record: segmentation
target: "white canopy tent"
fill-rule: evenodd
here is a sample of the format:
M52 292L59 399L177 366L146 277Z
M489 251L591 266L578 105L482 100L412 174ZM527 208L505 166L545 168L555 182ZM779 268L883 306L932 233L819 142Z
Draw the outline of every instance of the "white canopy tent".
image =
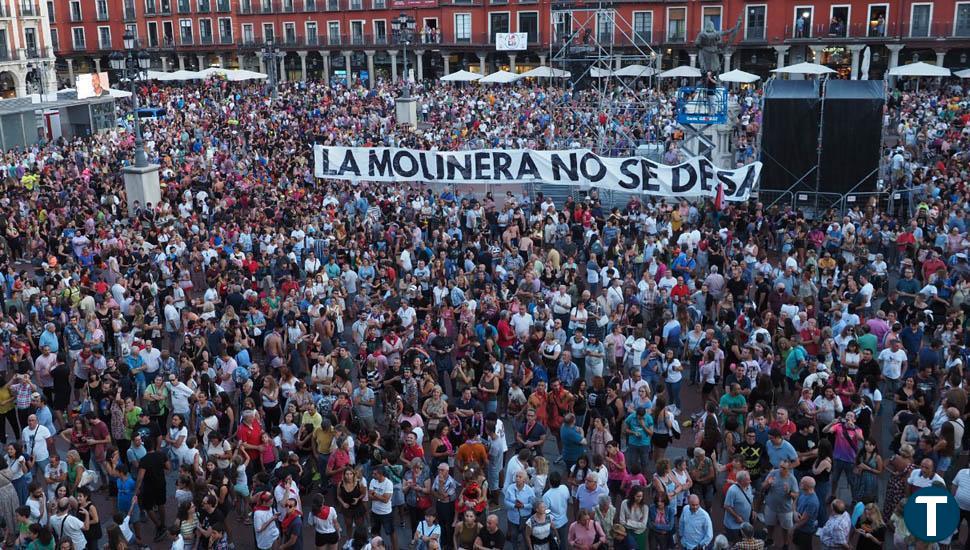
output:
M951 76L951 71L946 68L923 62L917 62L909 64L895 67L889 70L888 75L893 76L920 77L947 77Z
M680 66L661 73L656 77L661 78L696 78L701 76L700 70L694 67L686 66Z
M779 68L770 71L774 73L785 74L794 74L823 75L837 72L836 71L824 65L806 62Z
M218 67L211 67L197 72L198 78L206 78L222 76L228 80L233 82L249 80L260 80L268 78L267 74L241 69L226 69Z
M480 79L479 82L483 83L506 84L511 83L519 79L520 75L506 71L501 70L488 75Z
M573 75L568 71L558 69L547 66L541 66L521 74L517 76L524 78L569 78Z
M597 67L591 67L590 70L590 76L594 78L605 78L609 77L613 75L612 71L608 69L604 69Z
M476 81L482 78L482 75L464 70L461 70L442 77L438 80L446 82L467 82Z
M721 74L718 78L721 82L744 83L752 83L760 80L760 76L737 69Z
M623 67L613 72L614 76L643 78L653 76L658 72L652 67L636 64Z
M199 72L181 69L170 73L158 71L148 71L148 78L151 79L168 82L171 81L181 81L196 80L204 78Z
M965 69L953 73L953 76L956 76L962 79L970 78L970 69Z

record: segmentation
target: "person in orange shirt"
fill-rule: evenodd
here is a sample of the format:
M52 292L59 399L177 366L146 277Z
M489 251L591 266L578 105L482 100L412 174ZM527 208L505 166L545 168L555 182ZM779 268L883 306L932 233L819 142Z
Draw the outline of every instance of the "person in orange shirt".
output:
M456 454L456 466L461 473L467 468L476 468L483 469L487 465L488 459L488 454L479 434L475 434L461 445L460 445Z

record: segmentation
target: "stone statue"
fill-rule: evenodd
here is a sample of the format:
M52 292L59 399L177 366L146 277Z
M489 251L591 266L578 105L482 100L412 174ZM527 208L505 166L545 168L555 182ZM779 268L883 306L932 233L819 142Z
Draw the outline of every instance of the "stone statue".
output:
M699 67L702 73L710 71L715 75L720 74L721 70L721 59L724 49L724 38L727 38L726 43L731 44L740 28L741 22L741 17L739 16L736 24L732 29L725 31L717 31L712 22L708 21L705 26L704 30L698 33L695 43L698 49Z

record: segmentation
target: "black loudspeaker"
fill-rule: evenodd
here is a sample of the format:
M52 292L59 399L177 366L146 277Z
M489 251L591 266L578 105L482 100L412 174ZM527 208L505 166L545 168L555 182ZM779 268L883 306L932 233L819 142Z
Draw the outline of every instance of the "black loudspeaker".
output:
M760 188L764 190L789 190L796 182L800 184L791 191L815 191L817 176L814 170L818 163L818 137L820 113L820 100L818 80L789 80L773 79L765 85L763 104L761 148L761 160L763 164Z
M867 80L829 80L824 87L824 101L822 105L822 146L818 191L842 194L875 191L878 178L882 133L883 111L886 99L884 82Z

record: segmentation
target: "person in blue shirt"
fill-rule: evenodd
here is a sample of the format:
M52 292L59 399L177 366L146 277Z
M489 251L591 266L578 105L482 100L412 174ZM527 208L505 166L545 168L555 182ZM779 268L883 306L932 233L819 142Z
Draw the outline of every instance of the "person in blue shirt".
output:
M48 347L52 353L57 354L59 351L59 340L56 331L56 326L52 323L47 323L44 330L40 336L39 341L39 347Z
M787 460L791 462L791 467L797 467L799 463L798 454L792 445L788 441L784 440L780 431L776 428L769 430L769 441L765 444L770 464L774 468L778 468L783 460Z
M586 448L584 444L584 437L582 432L576 425L576 418L574 414L570 412L565 415L562 426L560 428L560 439L563 445L562 452L562 457L568 472L579 458L585 454Z
M815 493L815 480L809 476L804 476L799 483L800 493L797 499L794 514L794 525L793 542L797 548L812 548L813 538L818 526L818 514L820 505L818 497Z
M900 332L899 337L907 354L909 364L915 364L924 335L924 331L919 325L919 317L913 316L909 321L908 325Z
M521 470L515 473L515 483L507 487L503 492L503 500L507 515L507 539L515 548L517 544L520 534L523 538L523 547L525 546L524 531L525 523L532 514L536 496L532 486L527 483L528 474Z
M570 495L569 488L562 481L561 472L554 471L549 474L548 482L550 487L543 495L542 500L552 517L553 524L559 533L559 540L568 540L568 527L569 523L568 510Z
M685 550L703 550L713 541L713 528L709 513L700 507L700 498L696 495L690 495L687 508L683 510L680 520L679 529L681 544Z

